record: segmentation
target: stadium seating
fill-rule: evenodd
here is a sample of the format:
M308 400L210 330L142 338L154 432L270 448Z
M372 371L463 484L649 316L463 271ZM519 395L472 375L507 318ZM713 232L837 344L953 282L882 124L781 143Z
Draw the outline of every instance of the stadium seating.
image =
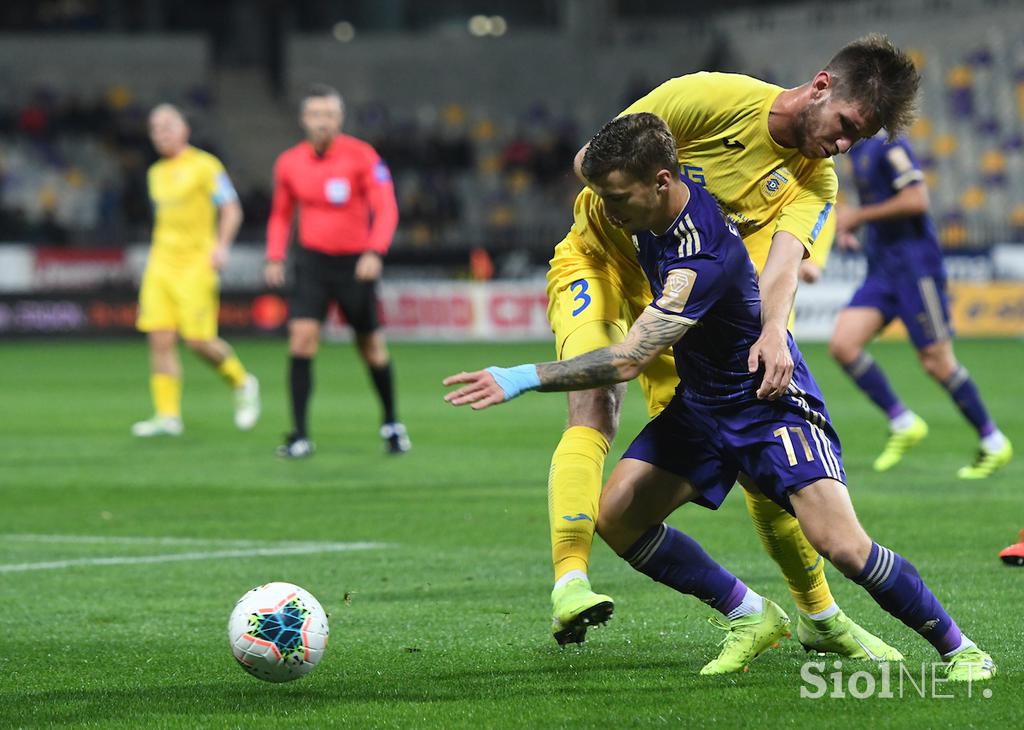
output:
M73 80L42 39L20 36L0 45L0 223L7 239L109 244L145 238L149 215L142 175L152 156L144 130L144 110L166 98L184 105L193 117L194 141L222 155L240 189L248 215L243 240L259 241L269 202L270 163L282 148L302 135L295 123L295 104L307 82L318 79L336 85L347 98L347 130L372 142L393 170L402 216L396 247L409 250L471 248L549 250L568 228L570 203L578 187L570 168L573 151L605 120L663 79L702 68L744 71L786 86L801 83L838 47L864 32L882 29L913 54L923 72L922 116L909 134L925 171L944 246L970 249L1020 239L1024 190L1024 37L1015 32L1024 11L999 0L912 0L892 6L874 2L844 3L841 24L832 6L794 5L730 13L727 23L704 18L699 24L620 22L601 39L569 39L552 31L532 31L496 40L426 35L347 43L295 33L288 42L284 98L275 98L242 71L212 68L204 40L188 38L189 57L178 64L182 48L169 40L108 37L75 41L61 53L88 68ZM168 74L165 60L173 54L180 73ZM681 34L699 39L682 47ZM840 162L845 186L849 175Z

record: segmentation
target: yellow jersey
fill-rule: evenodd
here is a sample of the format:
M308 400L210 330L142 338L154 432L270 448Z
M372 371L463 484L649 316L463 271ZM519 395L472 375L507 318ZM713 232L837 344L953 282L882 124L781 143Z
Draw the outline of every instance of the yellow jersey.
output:
M763 268L774 233L785 230L798 238L809 251L828 226L839 186L832 159L806 159L795 149L781 147L768 132L769 109L784 88L743 75L702 72L671 79L628 107L622 114L645 112L656 114L667 123L675 139L682 174L709 190L741 233L758 272ZM557 247L551 263L552 275L564 281L579 274L602 276L625 284L630 292L643 280L629 233L606 221L601 199L587 187L576 198L571 234Z
M153 242L150 261L180 266L194 264L209 257L217 238L217 212L220 205L237 200L237 195L221 162L213 155L189 145L176 157L160 159L149 168L147 176L148 189L154 212Z

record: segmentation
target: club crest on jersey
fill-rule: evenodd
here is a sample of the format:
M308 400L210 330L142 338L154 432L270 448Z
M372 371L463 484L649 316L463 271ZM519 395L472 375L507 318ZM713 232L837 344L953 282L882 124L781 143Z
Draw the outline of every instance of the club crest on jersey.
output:
M325 196L328 202L335 205L340 205L345 203L349 200L351 193L351 186L349 180L345 178L328 178L325 183Z
M791 173L783 166L772 171L763 181L761 185L762 192L766 198L773 198L788 184Z
M685 268L671 270L666 279L661 296L657 302L657 306L666 311L682 314L694 285L697 277L696 271Z

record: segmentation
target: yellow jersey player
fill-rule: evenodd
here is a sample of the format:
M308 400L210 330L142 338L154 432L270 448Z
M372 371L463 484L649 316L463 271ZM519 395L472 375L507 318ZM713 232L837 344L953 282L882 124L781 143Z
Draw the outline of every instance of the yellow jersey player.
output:
M801 263L819 240L830 237L838 182L830 156L848 151L854 143L884 127L895 132L912 120L919 78L909 58L882 36L872 35L845 46L810 82L789 90L742 75L698 73L669 80L622 113L651 112L666 121L675 139L682 175L710 191L741 234L760 277L763 328L746 361L735 366L750 372L763 369L758 398L776 398L788 388L793 366L787 347L787 329ZM591 591L588 568L606 454L617 430L624 389L621 385L568 393L569 423L553 456L549 476L549 512L555 580L553 595L553 632L558 643L582 642L588 625L605 621L613 611L612 598ZM548 277L549 317L555 335L557 358L566 360L620 341L651 298L626 221L604 207L629 201L603 200L586 188L576 198L573 227L555 250ZM822 559L810 545L792 516L764 497L741 475L750 514L766 551L779 564L800 611L797 636L808 649L879 660L902 658L900 653L858 626L839 610L825 580ZM678 380L670 357L662 355L639 377L652 416L671 399ZM585 153L586 147L576 157L576 173ZM699 246L699 242L680 240L680 245Z
M217 370L235 393L235 425L245 431L256 424L260 412L259 381L245 369L229 345L217 335L219 271L226 261L243 216L237 195L221 162L214 156L188 144L190 129L182 113L171 104L160 104L149 115L149 136L161 158L148 169L147 183L154 211L153 242L140 290L137 328L148 335L151 366L151 391L156 415L131 426L136 437L175 436L182 434L181 405L182 370L177 350L177 338L180 333L188 347Z

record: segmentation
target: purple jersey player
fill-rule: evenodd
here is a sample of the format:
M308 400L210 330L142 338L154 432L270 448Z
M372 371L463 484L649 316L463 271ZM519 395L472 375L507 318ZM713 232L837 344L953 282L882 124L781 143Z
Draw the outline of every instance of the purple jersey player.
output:
M679 176L675 143L666 125L655 114L625 115L609 123L591 140L581 170L610 213L634 234L639 259L655 295L622 342L565 361L497 368L449 376L445 385L465 384L445 397L448 402L479 409L511 399L527 390L562 391L591 388L631 379L664 350L673 346L681 382L670 405L641 432L612 473L601 497L597 532L638 571L682 593L694 595L723 614L720 625L728 632L720 655L702 668L701 674L737 672L788 632L789 619L779 606L756 593L712 559L696 541L663 521L687 501L717 508L738 478L747 489L756 486L795 515L812 546L848 577L862 585L883 608L927 639L948 662L949 681L977 681L994 675L992 658L965 637L906 558L872 541L858 523L844 483L840 446L817 386L791 337L788 344L795 366L791 388L776 400L759 400L756 394L762 371L750 368L747 355L760 330L760 299L754 269L741 239L707 191Z
M891 434L883 451L874 462L875 471L885 471L896 465L907 451L927 435L928 425L902 402L865 348L893 318L903 321L924 370L947 390L961 412L978 432L981 442L975 462L960 469L957 475L966 479L985 478L1007 463L1013 454L1011 444L992 420L968 371L956 360L952 345L945 272L935 227L928 213L928 196L922 172L906 139L900 138L890 142L878 135L853 148L850 154L861 206L840 208L837 218L837 234L841 248L854 248L861 244L849 232L863 226L863 247L868 263L867 277L837 321L830 348L832 355L861 389L889 417Z

